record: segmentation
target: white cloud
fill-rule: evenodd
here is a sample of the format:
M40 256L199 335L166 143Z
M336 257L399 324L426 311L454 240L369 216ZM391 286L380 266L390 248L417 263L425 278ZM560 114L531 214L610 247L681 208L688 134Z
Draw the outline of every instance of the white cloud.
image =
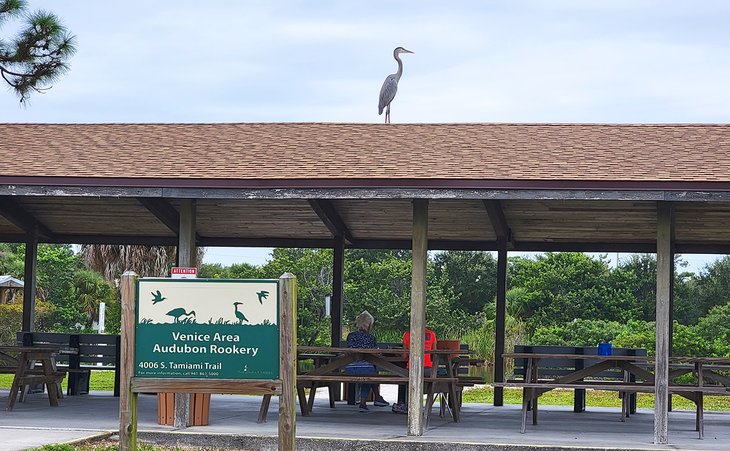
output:
M381 122L375 107L382 80L397 68L390 52L399 44L416 52L404 57L405 71L393 109L393 122L727 122L730 114L726 81L730 75L729 32L723 19L730 10L730 3L709 0L692 2L551 0L496 2L375 1L366 4L334 2L197 2L153 3L137 1L114 3L83 0L62 3L45 0L34 0L30 7L54 10L77 36L79 51L72 61L72 69L45 95L33 96L31 108L21 110L12 94L0 95L0 121L74 122L144 121L334 121Z

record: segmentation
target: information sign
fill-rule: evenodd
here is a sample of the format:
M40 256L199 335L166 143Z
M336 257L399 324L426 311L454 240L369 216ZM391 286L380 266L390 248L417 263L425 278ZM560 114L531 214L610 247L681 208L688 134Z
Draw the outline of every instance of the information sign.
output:
M137 280L136 295L135 377L174 378L267 379L279 379L279 289L277 280L172 279L146 279Z

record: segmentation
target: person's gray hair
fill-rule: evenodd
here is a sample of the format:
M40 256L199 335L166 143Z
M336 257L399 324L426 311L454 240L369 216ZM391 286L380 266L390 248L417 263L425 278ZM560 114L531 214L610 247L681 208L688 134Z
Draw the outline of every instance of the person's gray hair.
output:
M360 329L364 330L370 328L374 322L374 318L368 311L364 311L358 315L356 319L356 326Z

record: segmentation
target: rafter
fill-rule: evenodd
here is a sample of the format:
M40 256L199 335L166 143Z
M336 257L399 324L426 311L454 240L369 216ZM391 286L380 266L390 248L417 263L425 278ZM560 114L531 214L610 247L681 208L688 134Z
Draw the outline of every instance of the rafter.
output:
M483 201L488 215L498 241L504 241L507 243L508 249L514 247L511 230L507 221L500 201L488 199Z
M311 207L334 236L342 235L348 243L352 243L355 241L351 233L342 219L331 201L319 199L308 200Z
M28 234L37 233L39 238L52 239L55 234L45 225L28 212L19 204L13 199L6 197L0 197L0 215L4 216L7 220Z
M136 199L176 235L179 233L179 213L167 200L160 198L154 198L138 197Z
M180 217L179 213L172 204L169 203L166 199L160 198L137 197L137 200L155 216L161 222L177 236L179 233ZM196 231L196 242L200 242L202 238Z

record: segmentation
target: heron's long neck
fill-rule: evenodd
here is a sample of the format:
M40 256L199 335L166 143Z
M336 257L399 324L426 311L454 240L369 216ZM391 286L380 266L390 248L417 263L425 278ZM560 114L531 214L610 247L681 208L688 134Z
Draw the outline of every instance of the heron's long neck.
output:
M398 64L398 69L395 75L396 76L396 80L398 80L401 78L403 70L403 64L398 54L394 54L394 57Z

